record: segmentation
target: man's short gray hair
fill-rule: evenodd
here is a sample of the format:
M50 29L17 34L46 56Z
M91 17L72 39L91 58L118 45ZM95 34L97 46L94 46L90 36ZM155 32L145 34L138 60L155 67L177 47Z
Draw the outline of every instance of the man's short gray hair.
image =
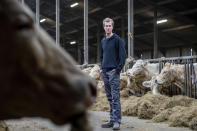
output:
M114 27L114 23L113 19L109 18L105 18L103 21L103 28L105 26L105 22L111 22L113 27Z

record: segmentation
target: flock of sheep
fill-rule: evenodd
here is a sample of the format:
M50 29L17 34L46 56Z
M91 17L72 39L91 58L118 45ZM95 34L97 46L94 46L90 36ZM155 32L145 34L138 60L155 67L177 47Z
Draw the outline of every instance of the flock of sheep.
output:
M127 94L139 96L141 96L145 94L149 91L151 90L154 95L158 94L162 94L169 95L169 86L175 85L172 87L177 89L174 90L181 92L184 92L184 65L178 64L172 64L167 62L164 66L160 73L159 72L159 64L157 63L150 63L144 60L137 60L135 64L131 67L133 68L128 69L120 74L121 84L121 90L126 90L123 92L127 91ZM102 89L104 88L100 74L100 69L98 65L93 66L95 67L89 67L82 70L85 72L95 79L98 83L97 87L99 88L97 89ZM195 72L197 71L197 67L195 63L194 64L194 68ZM194 92L194 81L192 81L192 88Z

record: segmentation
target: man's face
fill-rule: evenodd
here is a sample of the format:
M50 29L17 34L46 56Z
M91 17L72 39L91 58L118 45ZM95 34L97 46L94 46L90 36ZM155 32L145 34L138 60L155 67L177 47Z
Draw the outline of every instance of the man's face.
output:
M104 29L106 34L111 34L113 29L112 22L105 22Z

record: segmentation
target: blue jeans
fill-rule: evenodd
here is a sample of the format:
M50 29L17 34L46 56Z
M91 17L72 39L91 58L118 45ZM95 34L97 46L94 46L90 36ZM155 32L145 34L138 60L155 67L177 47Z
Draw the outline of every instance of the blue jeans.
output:
M115 71L111 72L113 71L109 71L107 72L102 72L101 75L104 82L104 84L106 95L110 105L110 122L114 123L115 122L121 123L121 112L120 95L120 74Z

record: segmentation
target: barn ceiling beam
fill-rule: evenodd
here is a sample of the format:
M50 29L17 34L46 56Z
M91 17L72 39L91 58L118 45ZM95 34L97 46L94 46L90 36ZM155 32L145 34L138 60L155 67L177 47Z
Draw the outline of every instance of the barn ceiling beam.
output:
M186 12L178 13L175 11L168 8L164 7L163 6L149 0L138 0L141 2L147 5L148 6L152 7L153 9L156 5L159 12L159 10L160 10L167 13L168 14L172 14L177 16L175 17L177 17L183 22L187 23L191 23L196 24L196 21L195 21L191 19L186 16L182 17L182 15L184 15L188 13L194 13L192 12Z
M165 36L167 36L171 38L173 38L182 42L187 43L185 44L190 43L192 43L190 41L185 39L181 37L179 37L169 32L183 29L194 27L196 25L182 25L184 26L172 27L174 28L163 29L161 32L160 29L158 33L165 33ZM148 30L150 31L150 29L151 31L153 27L149 26L145 26L145 24L143 27ZM160 50L159 47L158 49ZM151 46L153 46L152 44Z
M185 11L177 12L174 14L163 15L158 17L158 19L164 18L168 18L166 19L170 18L174 18L178 16L176 15L186 15L193 13L196 13L197 12L197 8L193 9ZM153 22L153 20L150 20L140 23L135 24L135 27L137 27L147 24L152 24ZM192 22L192 25L194 21L190 21L190 25ZM186 17L184 16L184 17L182 16L184 18Z
M119 3L120 2L122 1L120 0L114 0L114 1L109 3L109 4L104 5L106 6L94 8L93 10L89 11L89 15L95 13L104 9L107 11L109 12L109 10L107 9L104 8L106 8L114 5ZM134 14L140 13L153 8L154 7L148 6L150 7L145 7L145 8L134 11ZM72 18L71 18L64 22L65 23L69 23L77 20L83 17L81 16L77 16ZM178 0L164 0L166 1L159 2L158 5L163 5L177 1ZM110 11L111 14L118 15L119 16L117 12L116 13L112 13L112 11ZM93 2L88 2L91 3Z
M89 14L89 15L104 9L105 8L116 4L122 1L120 0L113 0L115 1L108 3L110 4L107 4L103 7L99 7L95 8L87 13ZM77 20L84 17L80 16L76 16L72 18L71 18L64 22L65 23L69 23ZM93 2L89 2L90 4ZM112 13L112 11L109 12Z
M165 29L159 31L162 32L168 32L173 31L170 29L175 28L181 28L182 26L178 26L176 27L169 28ZM142 37L150 35L154 34L152 33L154 32L150 32L148 33L136 35L134 36L137 37ZM186 25L182 25L184 26Z
M197 8L194 8L196 9L192 9L187 11L176 12L176 14L164 15L158 17L158 19L165 18L172 18L177 17L177 14L184 15L186 15L192 13L197 12ZM149 20L141 23L138 23L134 25L135 28L141 26L143 26L147 24L152 24L153 22L153 20ZM69 31L65 33L67 34L72 34L78 31L76 30L74 31ZM111 18L115 20L122 18L121 16L117 16L115 17ZM92 24L88 27L91 28L97 26L97 24ZM82 29L84 28L80 28L80 30ZM117 28L116 30L118 30ZM151 32L150 34L152 34Z
M185 38L180 38L174 35L167 33L168 32L174 31L172 29L176 28L179 29L177 28L181 29L184 25L185 26L184 24L183 26L179 26L165 29L159 31L160 33L164 33L169 36L174 37L177 39L181 39L179 40L182 41L186 43L187 42L188 43L192 43L190 41L183 39ZM145 37L151 35L153 35L153 32L151 32L143 34L135 35L135 39L139 40L137 41L142 41L140 42L145 44L146 47L147 45L152 47L154 45L152 44L147 42L142 40L142 39L139 38ZM89 35L89 39L95 39L95 35ZM71 32L69 33L68 33L65 35L72 34L72 32ZM116 29L117 31L122 29L119 28ZM99 34L102 36L103 34L104 33ZM146 28L148 29L147 26ZM126 28L125 29L126 31Z
M96 1L91 1L90 5L96 6L98 8L96 8L91 11L90 10L90 14L94 13L98 11L103 10L111 14L112 15L116 16L120 16L120 14L114 10L113 11L108 9L107 8L107 7L112 6L115 4L119 3L120 2L122 1L118 0L116 1L115 1L109 4L105 5L101 5Z
M143 12L154 8L153 6L146 6L146 7L139 9L135 10L135 14L138 14ZM178 1L176 0L164 0L162 1L157 3L157 5L162 6L163 5L172 3ZM143 0L141 1L144 2Z
M79 28L75 27L73 27L69 25L69 27L72 27L73 28L72 31L69 31L64 34L72 34L77 32L84 29L82 28L84 27ZM77 16L75 17L64 21L63 24L70 23L84 17L80 16ZM177 1L175 0L170 0L172 1L168 0L164 0L166 1L159 2L158 5L168 4L169 3ZM115 1L110 3L110 4L105 5L105 7L108 7L118 3L122 1L120 0L115 0ZM93 20L89 18L90 22L91 21L95 23L93 24L92 24L88 27L91 28L97 26L97 24L94 24L97 23ZM119 19L123 17L121 16L119 16L117 12L113 13L113 14L117 16L112 19L116 19L114 20ZM151 20L152 21L147 21L141 24L146 24L154 22ZM97 7L101 9L97 9L97 11L104 9L99 7ZM140 25L138 24L136 25L134 26L136 27ZM139 11L135 12L137 13L141 12ZM91 11L88 13L91 14ZM96 9L95 7L94 11ZM148 9L147 7L146 10ZM183 12L182 13L183 15Z

